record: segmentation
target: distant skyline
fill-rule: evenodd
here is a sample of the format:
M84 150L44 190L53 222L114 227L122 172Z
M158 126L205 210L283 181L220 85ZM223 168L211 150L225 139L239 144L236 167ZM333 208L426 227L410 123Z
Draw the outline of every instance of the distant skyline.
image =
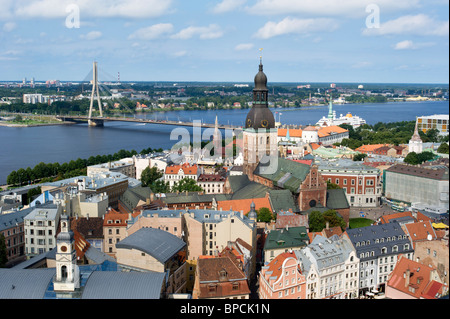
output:
M86 81L94 60L100 67L100 81L115 81L119 72L122 81L159 81L252 82L257 70L262 47L264 68L270 82L327 83L449 83L449 0L224 0L114 0L0 0L0 81L18 81L24 79L74 81Z

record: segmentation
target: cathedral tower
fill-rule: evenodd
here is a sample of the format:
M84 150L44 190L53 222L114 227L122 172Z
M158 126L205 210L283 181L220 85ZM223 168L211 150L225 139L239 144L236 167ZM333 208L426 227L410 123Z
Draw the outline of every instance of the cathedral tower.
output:
M274 159L278 158L277 141L277 130L275 127L275 120L273 115L268 106L268 100L267 77L263 71L262 58L260 61L259 70L254 79L255 86L253 90L253 102L252 107L246 118L243 135L244 155L243 173L248 176L250 180L253 180L253 173L260 162L265 163L272 164Z

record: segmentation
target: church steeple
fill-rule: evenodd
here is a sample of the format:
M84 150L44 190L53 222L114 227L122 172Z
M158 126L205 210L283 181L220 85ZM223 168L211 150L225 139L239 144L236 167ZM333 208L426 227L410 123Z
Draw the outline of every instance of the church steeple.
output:
M56 275L54 279L54 291L73 291L80 287L80 275L76 257L76 252L74 242L74 234L70 227L70 221L68 215L62 215L60 224L61 228L61 231L56 238Z
M275 121L274 117L272 113L268 107L268 98L267 77L263 70L262 58L260 56L259 72L255 76L254 80L255 86L253 90L253 101L252 108L248 114L246 120L245 124L245 128L262 129L270 129L275 127Z

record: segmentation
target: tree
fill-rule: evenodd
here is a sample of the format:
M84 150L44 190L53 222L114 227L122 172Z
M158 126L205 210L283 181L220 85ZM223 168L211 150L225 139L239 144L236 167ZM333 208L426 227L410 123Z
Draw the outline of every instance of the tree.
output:
M341 227L342 231L345 231L346 227L346 223L343 219L343 218L339 216L337 212L334 210L328 210L323 213L323 216L325 221L325 225L328 221L329 225L329 227L337 227L337 226Z
M162 180L156 180L150 185L150 189L155 193L166 193L170 192L170 188L169 183L167 183Z
M449 154L449 145L446 143L442 143L437 150L438 153L445 154Z
M17 173L16 171L12 171L7 177L7 184L10 185L14 185L18 183L18 178Z
M425 152L419 153L418 156L419 164L423 163L427 161L433 160L435 156L432 152L426 151Z
M258 211L257 209L257 220L260 222L264 222L269 223L274 219L274 215L272 213L269 208L265 207L261 207Z
M327 180L326 182L327 184L327 189L338 189L342 188L338 185Z
M142 186L146 187L151 185L152 184L157 180L163 176L163 172L162 174L156 167L149 168L151 167L148 167L144 169L141 175L141 178Z
M318 232L322 231L325 226L325 221L324 217L320 211L312 211L309 216L308 218L309 222L309 231L312 232Z
M405 163L413 165L415 165L419 164L419 160L416 152L411 152L405 157L404 162Z
M326 226L327 221L330 227L334 227L339 226L344 231L346 227L346 223L342 217L338 216L338 213L334 210L328 210L322 213L318 211L312 211L309 217L309 228L311 232L321 232Z
M172 192L177 192L177 191L181 192L190 191L194 192L197 191L203 191L203 189L198 185L197 184L195 180L188 177L185 178L181 180L172 187Z
M363 153L360 153L353 156L353 161L360 161L364 160L365 157L367 157L367 154Z

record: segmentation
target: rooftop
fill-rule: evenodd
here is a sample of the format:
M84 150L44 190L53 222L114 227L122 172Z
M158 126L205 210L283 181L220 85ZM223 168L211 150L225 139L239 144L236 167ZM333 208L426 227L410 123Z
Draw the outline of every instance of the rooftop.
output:
M185 247L186 243L177 237L165 231L154 228L142 228L137 231L116 244L116 248L121 249L136 249L147 253L163 264Z

